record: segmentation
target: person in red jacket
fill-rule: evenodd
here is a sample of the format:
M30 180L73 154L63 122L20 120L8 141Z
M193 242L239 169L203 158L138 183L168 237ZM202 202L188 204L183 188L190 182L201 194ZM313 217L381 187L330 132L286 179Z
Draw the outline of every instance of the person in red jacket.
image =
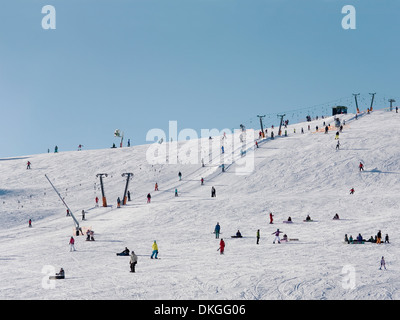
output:
M219 247L220 253L220 254L224 254L225 243L223 239L221 237L220 245L220 249Z
M74 246L74 242L75 242L73 237L71 236L69 243L70 247L70 253L73 249L73 251L76 251Z
M354 188L351 188L350 190L350 194L354 194L355 191Z
M271 213L269 214L270 220L270 224L273 224L273 214Z
M360 171L364 171L364 164L363 166L362 162L360 162L359 167L359 168Z

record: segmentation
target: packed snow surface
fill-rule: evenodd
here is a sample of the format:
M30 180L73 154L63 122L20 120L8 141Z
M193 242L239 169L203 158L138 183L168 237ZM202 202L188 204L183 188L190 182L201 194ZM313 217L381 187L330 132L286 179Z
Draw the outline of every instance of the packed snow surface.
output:
M308 299L400 299L399 235L400 159L400 115L394 112L374 111L354 119L354 114L340 115L345 124L339 138L341 146L337 151L333 117L288 125L286 135L278 136L277 128L268 128L268 139L259 139L257 128L243 143L237 144L239 133L193 141L167 142L113 149L72 151L0 159L0 299L105 299L112 300L135 299L216 299L263 300ZM344 235L356 237L360 233L366 239L376 235L379 229L391 239L389 244L344 244ZM76 236L74 219L66 214L66 208L44 175L49 178L84 230L91 227L96 241L87 241L84 235ZM209 145L214 142L224 145L232 160L222 171L218 146L209 158ZM129 257L116 256L126 247L135 251L139 258L135 273L130 273ZM127 176L122 173L134 173L129 185L131 200L117 209L117 197L123 198ZM219 241L213 233L217 221L221 226L221 237L226 241L225 254L219 254ZM273 244L275 229L279 229L290 238L299 240ZM108 207L103 206L98 173L107 173L103 180ZM47 277L63 267L67 278L50 282ZM150 259L154 239L159 247L159 260ZM168 153L163 163L151 163L152 157L163 157L163 149ZM321 130L324 120L333 129L326 134ZM379 270L381 256L385 257L387 270ZM70 252L69 241L73 235L76 251ZM231 238L238 229L244 238ZM256 245L256 232L260 229L261 240ZM211 197L211 186L216 188L216 198ZM357 165L364 162L365 170L360 172ZM302 222L308 214L314 222ZM86 220L82 221L81 210L86 211ZM193 156L191 163L180 163L190 158L189 153ZM268 223L270 211L273 215L273 224ZM95 206L95 196L100 198L99 207ZM283 223L290 215L293 224ZM149 192L152 196L150 204L145 197ZM27 161L31 161L31 169L26 169ZM332 220L336 212L341 220ZM153 191L156 181L160 191ZM32 228L28 227L28 219L32 219ZM182 171L182 181L178 177L178 171ZM269 138L272 130L276 139ZM356 193L348 194L353 186ZM200 163L205 156L205 167ZM179 197L173 196L177 188Z

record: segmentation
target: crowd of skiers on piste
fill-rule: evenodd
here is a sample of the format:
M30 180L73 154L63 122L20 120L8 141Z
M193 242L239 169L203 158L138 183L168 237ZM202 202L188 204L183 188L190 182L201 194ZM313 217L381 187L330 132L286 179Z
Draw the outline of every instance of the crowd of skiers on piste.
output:
M359 233L355 240L351 234L349 238L345 234L345 243L360 243L369 242L378 244L383 243L380 229L374 238L372 235L367 241ZM116 254L119 256L130 256L130 271L135 273L135 267L138 261L138 256L127 248L122 252ZM271 235L275 236L272 242L273 244L288 241L288 237L278 227ZM155 240L154 241L152 247L150 258L153 259L158 259L158 246ZM340 149L339 137L339 133L343 131L344 120L335 134L335 140L337 140L336 149ZM224 254L226 245L225 241L221 238L219 242L218 250L220 254ZM86 233L86 241L94 241L94 234L93 230L88 229ZM220 238L221 231L221 227L218 222L214 230L216 239ZM76 251L75 246L75 240L72 236L69 241L70 251ZM323 124L325 133L326 135L331 129L331 125L324 122ZM257 229L256 234L256 244L258 245L260 241L260 229ZM239 230L237 230L236 234L231 236L233 238L244 238ZM269 216L269 224L274 224L274 216L270 211ZM211 188L211 197L216 197L216 191L213 185ZM364 165L361 161L358 166L359 172L364 171ZM147 193L147 203L151 203L151 194ZM117 203L117 207L120 208L122 202L118 196ZM380 265L386 269L384 258L383 256ZM308 214L304 221L306 222L313 221ZM384 243L389 243L389 237L386 233ZM26 169L31 169L31 162L28 160ZM182 174L179 170L178 175L179 181L182 181ZM156 181L154 191L159 191L158 183ZM178 197L178 190L176 187L174 190L175 197ZM82 209L82 220L85 220L85 211ZM287 119L283 124L286 129L289 122ZM264 132L260 131L259 136L260 138L264 137ZM201 185L205 185L203 176L200 180ZM55 145L54 153L58 153L58 147ZM82 149L83 145L78 145L78 152ZM97 196L95 200L97 208L99 200ZM29 218L29 227L32 227L32 220ZM355 190L351 187L350 194L354 194ZM334 220L339 219L338 213L333 218ZM129 190L127 196L129 201L131 200ZM292 222L291 216L285 222ZM255 141L255 147L258 148L259 146L257 141ZM273 139L275 133L271 132L271 138ZM316 131L319 132L319 127L316 125ZM224 147L222 146L221 152L224 153ZM67 210L67 216L70 215L68 208ZM304 133L303 127L300 133ZM265 135L269 132L265 129ZM310 125L308 125L308 129L310 132ZM287 135L287 131L285 129L285 135ZM202 160L202 165L204 168L204 163ZM63 269L60 270L64 273Z

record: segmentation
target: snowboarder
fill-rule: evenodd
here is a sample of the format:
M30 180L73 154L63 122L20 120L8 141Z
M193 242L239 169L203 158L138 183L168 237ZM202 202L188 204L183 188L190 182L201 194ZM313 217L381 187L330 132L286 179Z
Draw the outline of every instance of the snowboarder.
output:
M59 272L60 273L56 273L57 279L64 279L65 277L65 272L63 268L61 268Z
M381 271L383 266L386 271L386 266L384 257L382 256L380 264L380 268L379 268Z
M73 237L71 236L69 243L70 249L70 253L73 249L73 251L77 251L76 250L74 246L75 241Z
M333 218L333 220L339 220L339 217L337 213L336 213Z
M129 250L126 246L125 248L122 252L118 253L115 254L118 256L128 256L130 251Z
M29 225L29 227L32 227L32 220L30 218L28 223Z
M31 165L30 161L28 161L27 164L27 168L25 169L31 169L30 165Z
M120 198L118 196L117 201L117 208L120 208L121 202Z
M157 181L155 184L155 191L159 191Z
M211 193L211 197L216 197L216 191L214 187L215 186L212 186Z
M220 254L224 254L225 243L223 239L221 237L220 245L219 243L220 247L219 248Z
M305 221L312 221L312 220L308 214Z
M260 231L258 228L256 235L257 240L256 244L258 245L259 243L260 235Z
M238 230L235 236L237 238L242 238L241 232Z
M148 193L147 198L147 203L150 203L151 199L151 195L152 194Z
M362 162L360 162L359 167L359 171L361 171L359 172L364 171L364 166Z
M135 265L137 264L138 258L136 254L135 254L133 250L130 257L130 267L131 271L129 272L135 273Z
M273 215L271 212L269 215L270 220L270 224L273 224Z
M282 233L278 228L276 231L271 234L275 235L275 237L273 243L274 245L275 243L275 242L277 239L279 244L280 242L280 236L279 238L280 233Z
M156 242L156 240L154 240L152 247L153 252L152 250L151 260L152 258L153 260L153 256L155 259L158 259L158 246Z
M350 190L350 194L354 194L355 191L354 188L351 188Z
M220 231L220 226L218 221L215 227L214 232L216 236L216 239L220 238L219 237Z
M180 181L182 177L182 173L180 172L178 173L179 179Z

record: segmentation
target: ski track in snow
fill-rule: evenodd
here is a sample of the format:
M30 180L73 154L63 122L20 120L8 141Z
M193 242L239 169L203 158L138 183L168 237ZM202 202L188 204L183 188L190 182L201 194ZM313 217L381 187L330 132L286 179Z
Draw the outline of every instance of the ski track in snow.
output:
M373 299L396 300L400 298L397 233L399 202L400 155L398 114L381 111L375 111L350 122L353 115L340 115L347 123L340 135L341 149L336 151L335 131L315 133L307 130L308 122L288 126L288 136L259 141L259 148L254 148L254 140L245 142L246 155L243 159L239 154L242 144L233 148L235 162L223 172L218 164L206 162L205 168L198 164L149 164L146 159L147 145L116 149L66 152L34 155L0 160L0 278L0 299L118 299L137 299L276 300ZM85 241L85 236L75 237L77 252L69 252L68 241L75 227L71 217L66 217L66 209L45 178L46 173L75 215L81 226L94 228L95 241ZM360 233L367 239L379 230L390 235L391 244L346 245L343 241L345 234L356 236ZM43 283L49 275L43 272L45 266L52 266L57 273L61 266L66 270L66 279L55 283L55 288L44 288ZM126 178L120 175L125 172L135 173L130 183L131 201L116 209L117 196L122 199ZM108 208L94 207L94 198L101 195L97 173L108 173L104 180ZM115 256L126 247L135 251L139 258L135 274L129 273L129 257ZM278 228L299 241L273 244L273 232ZM221 237L226 241L225 255L218 254L219 241L212 232L217 221L221 224ZM248 175L235 174L245 159L254 159L254 170ZM343 284L347 277L342 268L351 266L354 271L354 287L350 289ZM151 246L155 239L159 246L159 260L150 260ZM330 118L310 122L311 128L334 121ZM388 270L379 270L380 256L385 256ZM231 239L238 229L245 235L243 239ZM165 144L158 147L168 147L173 154L177 144ZM217 198L210 198L211 186L216 186ZM311 223L302 222L308 213L316 221ZM358 172L359 161L365 162L365 172ZM261 231L260 245L256 244L256 229ZM274 213L274 224L269 224L269 212ZM218 150L210 157L215 160L221 157ZM146 204L146 194L151 192L151 204ZM86 221L81 221L81 209L86 211ZM227 149L232 142L229 137L223 142ZM336 212L342 219L338 221L331 220ZM32 170L25 169L28 159L32 164ZM209 150L199 150L200 159ZM292 216L292 225L282 222ZM355 187L355 194L349 195L350 187ZM28 228L29 217L33 222L33 228ZM177 179L179 170L183 173L182 180ZM160 191L153 191L157 181ZM201 176L205 179L204 185L200 185ZM174 198L175 187L180 195ZM300 133L301 127L305 128L305 134Z

